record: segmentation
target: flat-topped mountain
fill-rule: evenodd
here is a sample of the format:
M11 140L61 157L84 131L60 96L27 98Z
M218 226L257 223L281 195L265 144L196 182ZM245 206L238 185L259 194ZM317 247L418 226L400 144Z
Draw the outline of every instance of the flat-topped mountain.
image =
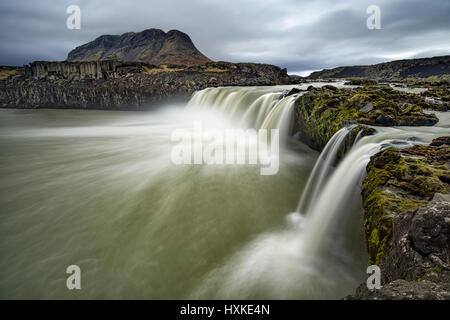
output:
M138 33L130 32L119 35L103 35L92 41L76 48L68 53L67 61L86 61L109 60L118 60L126 62L144 62L150 64L157 65L168 64L189 66L202 64L212 61L197 49L188 35L178 30L171 30L166 33L159 29L148 29Z
M432 76L440 76L450 74L450 56L438 56L438 57L414 59L400 60L365 66L346 66L314 72L308 77L312 79L339 78L364 78L375 79L392 80L410 78L426 78Z

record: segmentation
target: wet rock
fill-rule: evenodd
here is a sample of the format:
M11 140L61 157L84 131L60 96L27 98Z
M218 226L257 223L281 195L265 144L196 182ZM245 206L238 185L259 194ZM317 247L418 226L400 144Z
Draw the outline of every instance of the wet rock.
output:
M437 80L416 80L418 79L408 82L408 86L414 88L426 88L427 90L421 93L419 96L422 101L422 107L428 109L440 111L448 111L450 108L450 81L445 79Z
M379 265L381 272L383 289L370 291L363 284L350 299L395 299L399 298L416 299L448 299L449 295L443 295L443 291L448 293L450 286L450 196L450 184L442 179L450 170L450 148L416 145L408 149L389 148L372 157L367 167L367 174L362 186L366 240L370 258L369 263Z
M333 91L336 91L340 90L336 87L331 85L326 85L321 88Z
M445 200L439 200L444 197L440 196L435 198L427 205L417 209L412 219L408 233L410 238L411 244L415 250L424 256L428 257L433 254L435 260L440 262L441 266L439 267L450 268L450 202Z
M289 96L300 93L301 92L303 91L299 88L293 88L291 89L287 92L285 96Z
M430 201L436 193L450 194L450 185L439 178L449 171L449 160L450 148L446 147L439 148L417 145L405 150L390 148L385 150L372 157L367 167L367 174L362 186L363 204L365 211L365 223L367 243L370 256L370 263L377 264L383 260L392 244L393 226L393 219L398 216L406 217L405 212L412 212Z
M445 145L450 146L450 136L443 136L445 137L441 137L433 139L431 143L429 144L432 146L440 146Z
M438 118L433 114L428 114L423 112L421 105L414 103L421 100L418 95L412 95L394 90L388 86L381 85L360 87L352 90L346 89L339 89L330 85L320 88L308 87L307 92L296 100L296 120L301 139L311 147L318 150L322 149L333 135L337 131L344 126L351 124L363 124L375 126L431 126L438 122Z
M358 79L351 79L345 82L344 85L376 85L377 83L377 81L376 80L360 78Z
M450 203L436 196L432 201L412 212L405 212L401 215L396 215L393 220L393 245L388 251L388 257L379 264L382 276L382 288L378 290L368 290L365 284L361 284L354 295L346 298L351 299L450 299L449 235L450 213Z

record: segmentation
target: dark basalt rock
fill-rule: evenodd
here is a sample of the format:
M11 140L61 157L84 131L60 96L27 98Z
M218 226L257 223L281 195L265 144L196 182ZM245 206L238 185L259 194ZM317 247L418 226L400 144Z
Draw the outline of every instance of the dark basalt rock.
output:
M357 79L350 79L343 84L346 85L358 85L356 86L363 85L376 85L377 83L377 81L375 80L360 78L355 78Z
M347 298L356 299L449 299L450 277L450 183L441 178L448 175L450 167L450 148L416 145L408 149L389 148L373 156L367 167L367 174L362 187L363 204L365 212L364 217L367 246L370 257L369 264L377 264L381 270L383 289L368 291L364 283L359 287L355 295Z
M289 90L284 96L285 97L300 93L300 92L304 91L302 89L298 88L293 88Z
M435 260L442 262L442 267L450 268L450 202L443 200L437 200L431 202L426 206L417 209L411 221L408 232L412 247L423 256L428 257L434 256Z
M440 146L445 145L450 146L450 136L443 136L445 137L441 137L431 140L433 141L429 144L432 146Z
M150 108L168 101L180 99L186 101L195 91L214 86L237 86L274 85L291 82L285 69L266 64L212 62L197 66L184 67L176 66L165 66L161 67L138 62L99 61L89 62L34 62L28 67L21 69L19 73L0 81L0 106L11 108L66 108L89 109L132 110L141 110Z
M430 126L438 123L438 118L433 114L424 113L421 106L424 101L419 95L406 93L397 91L387 86L366 86L353 89L339 89L329 84L321 88L308 87L307 91L296 100L296 120L301 139L311 147L318 150L322 149L333 135L342 127L352 124L362 124L376 126Z
M449 254L450 232L450 209L449 194L442 197L436 197L426 205L419 208L412 212L406 212L401 215L396 215L393 220L393 243L387 259L380 264L382 275L382 288L378 290L368 290L364 283L356 291L355 295L347 297L347 299L430 299L450 299L450 275Z

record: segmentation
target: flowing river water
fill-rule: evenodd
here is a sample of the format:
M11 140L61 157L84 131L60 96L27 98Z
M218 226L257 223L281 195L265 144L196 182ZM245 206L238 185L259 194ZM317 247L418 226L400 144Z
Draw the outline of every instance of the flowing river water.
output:
M406 146L416 143L427 143L437 136L448 135L450 121L448 113L437 113L441 121L436 127L419 127L378 128L378 134L360 139L337 167L333 167L336 151L347 136L347 127L338 132L320 155L291 136L295 95L283 98L282 93L293 86L212 88L197 92L186 106L168 106L148 113L74 110L0 110L0 298L161 299L196 298L328 299L339 298L351 293L366 277L367 254L365 246L359 185L371 155L389 145ZM278 174L263 176L256 165L175 165L171 159L173 131L181 128L192 129L195 122L200 120L215 128L231 128L280 129L281 144ZM81 290L67 290L66 267L77 264L81 270Z

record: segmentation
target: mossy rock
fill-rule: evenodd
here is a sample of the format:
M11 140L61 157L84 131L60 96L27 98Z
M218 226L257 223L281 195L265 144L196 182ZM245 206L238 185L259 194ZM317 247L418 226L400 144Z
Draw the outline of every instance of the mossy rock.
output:
M438 147L417 145L405 150L389 148L372 157L367 167L367 173L362 186L363 205L365 210L364 224L366 232L367 245L370 257L369 264L379 264L385 255L389 253L390 242L392 235L392 222L394 216L409 213L426 204L432 199L435 193L450 193L450 186L444 177L449 173L450 147Z
M422 99L417 95L404 93L383 85L367 85L353 89L339 89L331 85L327 85L321 88L308 87L307 92L299 97L296 101L296 117L297 127L300 132L302 140L314 149L321 150L335 133L343 127L352 124L362 124L378 126L396 126L400 125L409 126L431 126L438 122L438 118L433 114L427 114L423 112L421 103Z

